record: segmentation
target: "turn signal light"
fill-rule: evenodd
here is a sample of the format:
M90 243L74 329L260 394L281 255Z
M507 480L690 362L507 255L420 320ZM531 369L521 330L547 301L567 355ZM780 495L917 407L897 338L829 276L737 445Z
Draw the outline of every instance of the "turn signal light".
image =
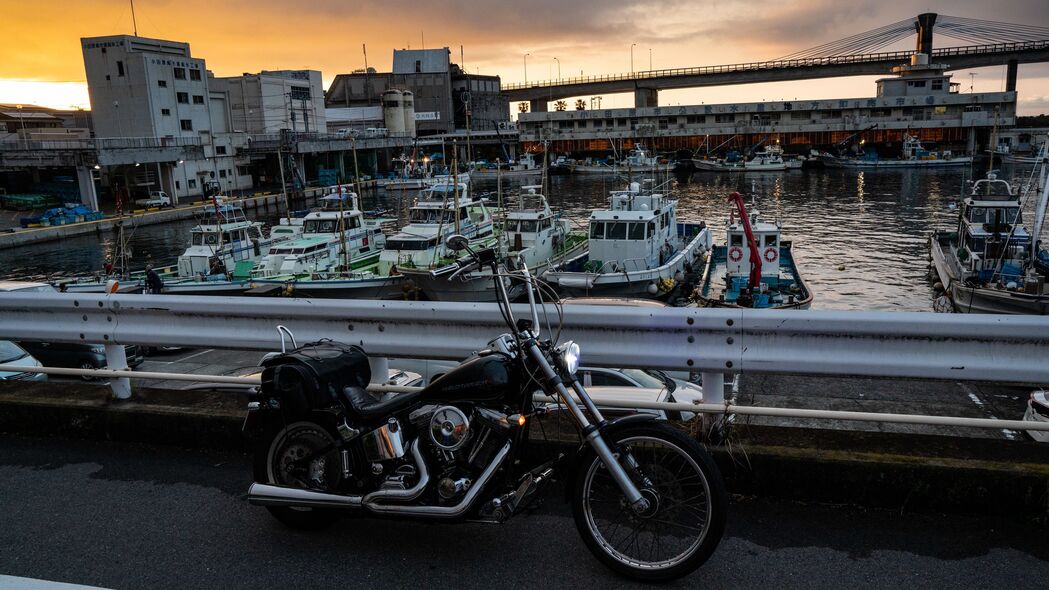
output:
M515 423L519 426L524 426L526 422L526 416L521 414L515 414L517 415L510 416L509 420L511 423Z

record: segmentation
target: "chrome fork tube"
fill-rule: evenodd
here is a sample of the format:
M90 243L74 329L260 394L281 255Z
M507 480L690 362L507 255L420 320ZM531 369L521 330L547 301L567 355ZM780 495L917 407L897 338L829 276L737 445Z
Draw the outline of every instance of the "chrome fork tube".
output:
M583 403L586 408L591 414L599 425L605 419L592 400L589 395L582 386L577 379L573 377L571 384L577 396Z
M632 507L638 511L646 509L649 503L641 494L600 434L600 430L590 422L565 386L561 382L553 368L547 360L533 339L528 345L528 352L532 359L542 368L545 378L555 382L557 393L568 409L584 433L586 442L590 445L606 467ZM589 396L583 395L581 399L587 400Z

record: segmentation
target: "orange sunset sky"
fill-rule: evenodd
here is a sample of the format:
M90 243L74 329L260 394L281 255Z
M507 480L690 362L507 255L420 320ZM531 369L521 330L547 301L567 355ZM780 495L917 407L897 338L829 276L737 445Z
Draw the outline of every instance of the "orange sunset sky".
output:
M524 54L530 80L557 77L558 59L562 76L629 72L632 44L635 69L664 68L697 66L770 59L885 25L929 10L956 16L1049 26L1044 0L1000 1L927 1L921 5L900 2L820 0L767 3L732 0L701 1L669 0L490 0L486 2L458 0L419 4L328 0L293 2L270 0L136 0L135 5L139 35L190 42L194 56L204 58L215 75L233 75L265 69L321 69L326 86L336 74L363 67L362 43L367 45L369 66L388 71L394 48L449 46L457 63L460 45L464 45L466 69L500 75L505 83L524 79ZM132 32L131 8L128 0L0 1L0 102L89 108L79 38ZM661 105L805 98L862 97L874 94L873 76L852 78L669 91L660 93ZM1020 114L1049 113L1049 64L1021 65L1018 89ZM993 67L954 74L964 91L997 91L1003 87L1004 67ZM605 108L632 106L632 95L604 96ZM911 37L884 50L913 49ZM937 46L956 45L960 42L938 37Z

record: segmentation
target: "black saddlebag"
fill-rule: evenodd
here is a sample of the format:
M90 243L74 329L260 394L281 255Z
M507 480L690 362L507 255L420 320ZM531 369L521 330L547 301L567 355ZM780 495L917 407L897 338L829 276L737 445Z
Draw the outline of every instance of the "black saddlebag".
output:
M340 392L347 387L367 387L371 377L368 357L360 347L324 340L304 345L290 352L273 357L263 362L261 389L262 399L277 399L285 409L295 413L301 413L316 409L325 409L337 406Z

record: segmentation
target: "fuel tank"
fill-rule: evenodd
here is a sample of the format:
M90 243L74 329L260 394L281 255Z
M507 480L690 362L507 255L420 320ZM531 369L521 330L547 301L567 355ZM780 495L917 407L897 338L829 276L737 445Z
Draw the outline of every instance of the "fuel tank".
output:
M519 392L519 386L512 377L514 372L513 361L504 355L496 353L483 356L475 356L468 359L463 363L436 379L421 392L420 400L424 402L490 402L514 396Z

